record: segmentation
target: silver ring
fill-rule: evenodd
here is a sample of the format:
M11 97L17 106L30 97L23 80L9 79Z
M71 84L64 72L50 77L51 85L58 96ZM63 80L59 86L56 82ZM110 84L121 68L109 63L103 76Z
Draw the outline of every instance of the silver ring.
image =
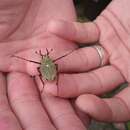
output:
M100 65L100 67L104 65L105 63L104 58L105 60L104 55L105 57L105 52L103 47L99 45L94 45L93 47L97 52L99 56L100 62L99 67Z

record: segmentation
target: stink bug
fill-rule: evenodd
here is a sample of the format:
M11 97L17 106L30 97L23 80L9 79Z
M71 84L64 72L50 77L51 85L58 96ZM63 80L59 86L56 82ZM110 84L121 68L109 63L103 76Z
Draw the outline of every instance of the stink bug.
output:
M56 61L68 55L74 51L75 50L73 50L66 54L53 60L49 55L52 50L52 48L49 52L48 50L46 47L46 54L42 54L41 50L34 52L37 54L41 56L41 61L39 62L31 60L29 60L25 58L13 55L13 57L15 57L29 62L33 62L33 63L41 65L37 68L38 73L39 71L39 76L41 81L43 85L43 89L44 87L44 83L43 79L45 79L47 81L55 81L53 80L57 79L57 90L58 88L57 92L59 90L58 87L58 64L55 63ZM41 92L41 94L43 90L42 88Z

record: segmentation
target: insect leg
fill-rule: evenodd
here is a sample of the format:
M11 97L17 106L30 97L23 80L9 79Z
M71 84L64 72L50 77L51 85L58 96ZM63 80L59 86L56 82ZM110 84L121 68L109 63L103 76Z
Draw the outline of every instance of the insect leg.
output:
M58 84L59 78L58 65L59 64L54 64L56 65L57 75L56 81L57 89L57 95L59 95L59 88Z
M35 61L26 59L26 58L21 57L13 55L12 57L18 58L26 61L31 62L38 64L42 64L39 62Z
M39 73L39 77L42 83L43 87L41 91L39 92L42 93L43 92L44 86L44 82L42 78L41 72L40 71L40 67L38 67L37 70Z

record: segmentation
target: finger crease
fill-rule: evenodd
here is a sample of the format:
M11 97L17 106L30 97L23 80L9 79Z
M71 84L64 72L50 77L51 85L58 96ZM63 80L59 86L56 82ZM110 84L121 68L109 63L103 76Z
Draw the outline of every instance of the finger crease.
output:
M63 113L58 115L53 119L56 120L62 118L66 116L68 116L73 115L71 116L75 115L71 112L65 112L67 113Z
M23 95L19 97L12 99L11 102L16 103L30 102L40 102L39 96L37 95L25 95L27 94Z
M75 87L75 92L80 93L79 81L78 83L76 79L74 74L73 76L72 74L72 78L74 82L75 86L74 89ZM77 91L76 92L76 90L77 90Z
M94 76L95 81L99 82L95 85L99 84L98 85L98 86L103 92L104 86L103 88L103 84L101 80L97 74L93 71L91 71L90 74L92 74L93 78Z
M88 59L88 55L87 55L85 50L83 48L82 51L83 54L80 54L81 60L82 60L81 63L84 61L84 65L86 66L86 69L89 64Z

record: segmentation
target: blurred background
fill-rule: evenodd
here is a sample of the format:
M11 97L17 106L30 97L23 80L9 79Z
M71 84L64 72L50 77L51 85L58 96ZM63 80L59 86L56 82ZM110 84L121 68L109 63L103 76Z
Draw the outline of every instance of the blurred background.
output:
M74 2L76 9L78 17L78 19L76 19L80 22L85 22L94 20L101 12L109 3L110 2L112 1L110 0L74 0ZM96 121L93 120L90 126L89 130L130 130L130 122L125 122L121 124L107 123L100 122ZM121 85L111 92L107 93L101 96L104 98L110 98L120 91L126 87L127 87L127 83Z
M111 3L111 0L74 0L74 4L75 3L78 15L79 17L84 19L86 16L89 20L93 20L97 17L95 16L98 16L103 9L109 4L110 1Z

